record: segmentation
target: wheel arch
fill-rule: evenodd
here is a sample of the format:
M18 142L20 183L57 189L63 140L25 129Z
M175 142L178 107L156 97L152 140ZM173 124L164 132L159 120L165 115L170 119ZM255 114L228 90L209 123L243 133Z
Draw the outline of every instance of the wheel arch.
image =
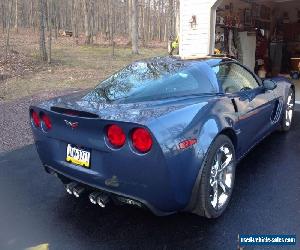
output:
M198 191L198 186L199 186L203 168L202 165L200 168L193 187L191 194L190 200L186 207L182 210L185 211L187 211L192 213L199 214L199 212L196 207L196 203L199 190ZM220 133L216 133L212 140L211 139L210 146L206 149L205 156L203 162L203 163L206 161L207 153L210 147L214 142L219 135L224 135L228 137L231 141L234 147L235 153L237 150L237 136L233 128L231 127L226 127L220 131L218 132Z
M222 134L222 135L226 135L231 141L236 151L237 149L237 136L233 128L226 128L222 130L215 138L219 135Z
M295 85L293 84L292 83L290 87L294 92L295 94Z

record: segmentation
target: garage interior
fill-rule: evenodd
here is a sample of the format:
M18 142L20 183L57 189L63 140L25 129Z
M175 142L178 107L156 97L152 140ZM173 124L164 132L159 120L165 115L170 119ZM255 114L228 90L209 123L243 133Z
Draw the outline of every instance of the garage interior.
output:
M300 4L299 0L272 0L267 1L243 0L223 0L217 2L214 7L216 11L215 44L215 54L223 54L237 59L245 65L256 72L262 78L281 76L289 77L295 83L296 89L296 99L300 104Z

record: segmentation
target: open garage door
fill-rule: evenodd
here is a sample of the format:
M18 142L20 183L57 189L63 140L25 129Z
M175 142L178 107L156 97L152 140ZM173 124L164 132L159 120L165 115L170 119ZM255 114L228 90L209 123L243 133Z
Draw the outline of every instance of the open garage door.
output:
M221 0L215 2L212 7L211 16L214 24L211 28L210 45L210 52L217 54L223 54L237 59L254 71L262 78L278 76L282 75L290 78L295 82L296 88L296 99L300 101L300 35L300 0L272 0L267 1L233 0Z

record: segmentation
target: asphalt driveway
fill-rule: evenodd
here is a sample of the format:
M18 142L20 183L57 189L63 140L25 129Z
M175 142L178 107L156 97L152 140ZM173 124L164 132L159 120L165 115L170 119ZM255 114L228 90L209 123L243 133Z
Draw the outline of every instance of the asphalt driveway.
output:
M17 150L0 154L0 249L22 249L44 243L48 243L51 249L158 249L236 249L238 234L246 233L253 234L259 233L290 234L297 234L298 238L297 247L287 249L300 249L300 113L298 110L292 131L288 134L275 133L267 138L248 155L239 165L235 187L231 203L225 214L217 220L210 220L187 214L178 214L166 217L156 217L149 212L129 207L118 207L114 206L104 209L91 204L86 197L78 199L69 196L56 178L45 173L40 166L40 162L33 145L26 146Z

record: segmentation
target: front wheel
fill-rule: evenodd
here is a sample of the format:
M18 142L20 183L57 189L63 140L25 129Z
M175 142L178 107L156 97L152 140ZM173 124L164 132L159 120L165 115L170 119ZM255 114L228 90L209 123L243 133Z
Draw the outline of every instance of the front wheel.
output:
M235 175L236 162L235 155L235 150L233 145L231 141L227 136L223 135L219 135L215 140L208 151L203 167L198 194L199 194L197 204L197 214L204 216L208 218L215 218L220 216L225 210L229 203L234 185Z
M288 95L284 110L282 119L281 124L280 130L284 132L286 132L290 130L293 118L295 105L295 94L293 89L290 89Z

